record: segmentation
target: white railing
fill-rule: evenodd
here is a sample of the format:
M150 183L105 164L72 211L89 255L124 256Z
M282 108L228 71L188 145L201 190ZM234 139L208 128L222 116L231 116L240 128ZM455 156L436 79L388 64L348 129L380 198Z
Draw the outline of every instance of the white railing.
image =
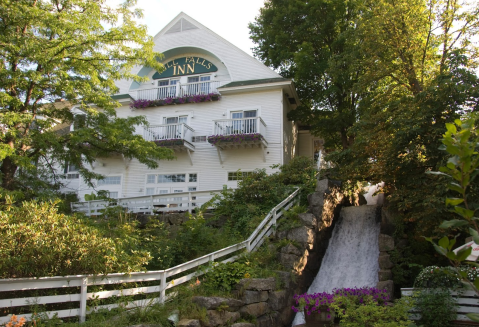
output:
M458 305L457 310L456 320L461 321L472 321L465 315L468 313L479 313L479 298L474 291L469 290L467 291L459 291L461 292L452 291L450 292L452 297L456 299ZM416 292L421 289L407 288L401 288L401 296L413 296L415 291ZM421 316L417 310L413 309L411 313L411 319L419 320Z
M81 212L88 216L94 216L101 215L107 207L120 205L131 213L140 213L151 214L156 212L173 211L191 211L207 202L212 198L214 194L218 193L222 190L208 190L206 191L197 191L176 193L160 194L121 198L109 201L105 200L97 200L71 203L71 207L73 211Z
M168 140L179 139L187 141L191 143L194 130L190 127L183 123L178 124L172 124L154 125L144 129L144 139L148 141L153 141Z
M100 305L87 309L87 299L103 299L115 296L127 296L139 294L157 293L160 295L154 298L129 302L125 307L145 306L151 303L162 303L169 298L165 291L187 282L204 273L204 270L191 272L185 275L185 273L198 267L215 261L220 262L233 262L245 250L249 252L254 251L264 242L264 238L270 235L274 232L277 221L285 211L299 201L299 189L296 190L270 211L253 233L243 242L230 246L166 270L139 272L128 274L115 273L102 276L82 275L59 277L26 278L8 279L0 279L0 292L23 291L61 288L80 287L80 293L72 294L18 298L5 298L0 300L0 308L41 305L56 303L79 302L78 307L74 309L51 311L43 313L52 318L55 314L59 318L78 316L81 322L85 322L86 314L99 309L113 309L121 304ZM88 293L88 287L96 285L107 285L129 283L135 282L158 282L158 285ZM0 324L8 322L11 317L3 315L0 319ZM28 319L32 317L31 313L23 314L18 314ZM28 308L23 311L28 313Z
M213 135L224 135L247 134L251 134L258 133L264 136L266 135L266 125L261 117L255 117L251 118L229 119L214 120Z
M136 93L136 99L157 100L169 98L181 97L186 96L201 95L213 93L219 93L217 89L220 87L221 81L200 81L202 82L188 83L184 84L178 83L176 85L164 86L146 89L138 90Z

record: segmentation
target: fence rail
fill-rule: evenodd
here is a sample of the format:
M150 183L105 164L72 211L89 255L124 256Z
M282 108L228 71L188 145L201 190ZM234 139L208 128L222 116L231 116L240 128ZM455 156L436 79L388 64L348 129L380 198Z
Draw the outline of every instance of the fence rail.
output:
M142 196L121 198L114 200L97 200L71 203L71 207L73 211L81 212L88 216L92 216L101 215L106 208L118 205L123 207L132 213L141 213L150 214L160 212L183 211L191 211L209 201L213 196L222 190L208 190L206 191L196 191L175 193L148 195Z
M461 321L472 321L465 314L472 313L479 313L479 298L474 291L463 291L461 292L451 291L451 296L455 298L458 304L456 320ZM415 291L416 293L420 289L409 288L401 288L401 296L413 296ZM413 309L411 316L411 318L415 320L419 320L421 316L419 312Z
M8 298L0 299L0 308L4 308L69 302L79 302L78 308L45 312L50 318L56 314L59 318L79 316L80 322L85 322L86 314L101 309L111 309L119 306L119 304L102 305L87 309L87 299L103 299L115 296L126 296L139 294L156 293L160 295L152 299L139 300L129 302L125 307L145 306L152 303L164 303L168 297L167 290L187 282L205 272L194 271L188 274L183 274L210 262L233 262L245 250L249 252L256 250L263 242L265 238L273 233L278 219L292 206L299 201L299 188L271 210L260 224L246 240L174 267L164 270L156 271L136 272L129 274L115 273L102 276L82 275L55 277L4 279L0 279L0 292L21 291L27 291L45 289L79 287L80 293L75 294L44 296L38 297ZM156 282L160 283L153 286L95 292L88 292L88 287L95 285L110 285L135 282ZM11 317L3 315L0 319L0 324L8 322ZM32 317L32 313L20 314L28 319Z

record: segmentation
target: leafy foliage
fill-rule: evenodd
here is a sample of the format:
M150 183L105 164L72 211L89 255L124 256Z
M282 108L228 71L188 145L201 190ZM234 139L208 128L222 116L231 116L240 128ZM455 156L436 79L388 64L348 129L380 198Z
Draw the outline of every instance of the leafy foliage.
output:
M135 19L141 16L141 12L132 8L137 1L128 1L116 8L108 7L103 1L81 0L68 0L64 1L42 0L36 1L21 0L17 1L2 1L0 5L0 105L0 176L1 188L7 191L21 190L29 196L50 187L48 182L60 183L55 168L67 163L78 166L80 175L87 180L102 177L86 169L96 158L120 152L130 159L135 158L150 168L157 167L159 159L174 158L171 150L159 147L135 134L135 127L147 124L144 117L117 118L114 108L119 104L109 96L118 91L113 81L124 79L139 81L145 79L129 72L136 65L146 65L161 71L162 67L156 59L162 55L153 51L154 44L145 27L136 25ZM77 127L71 132L62 132L73 124ZM72 106L78 107L76 115L71 111Z
M251 269L249 266L249 262L245 263L235 262L231 262L227 263L214 263L212 268L205 276L202 283L207 288L219 290L223 290L228 292L242 279L251 277Z
M123 272L140 271L150 258L149 254L145 251L127 251L131 246L128 239L120 239L114 240L105 236L99 229L87 225L77 218L57 213L55 205L51 203L24 202L21 206L5 205L0 212L0 264L1 278L35 277L84 274L105 274L115 272Z
M429 289L423 289L414 294L414 298L415 308L420 312L421 318L419 321L419 326L429 326L446 327L450 326L452 321L456 319L457 302L451 295L449 290L442 288L431 288Z

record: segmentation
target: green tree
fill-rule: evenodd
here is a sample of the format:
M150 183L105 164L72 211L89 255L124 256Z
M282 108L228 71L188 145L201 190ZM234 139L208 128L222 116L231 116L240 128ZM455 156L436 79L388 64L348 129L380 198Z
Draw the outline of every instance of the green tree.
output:
M123 154L128 159L134 158L151 168L157 166L157 159L172 158L171 151L147 142L139 135L134 135L135 126L147 124L144 117L117 118L114 108L119 104L109 96L118 91L113 81L122 79L143 80L130 72L135 65L147 65L158 70L163 69L156 59L161 55L154 52L152 38L148 36L146 27L136 24L135 19L141 15L140 11L132 9L136 0L128 0L116 9L106 6L105 1L83 0L6 0L0 2L0 179L2 190L32 190L46 186L46 180L54 180L41 175L46 172L50 174L54 172L53 167L69 163L77 166L82 177L88 181L99 176L86 168L99 156L108 156L114 152ZM75 121L77 129L70 133L61 133L57 131L62 127L67 127ZM75 117L70 109L72 105L77 105L84 113ZM68 100L63 102L54 102L60 99Z
M290 118L310 126L313 134L320 135L325 139L325 147L329 149L347 149L354 141L354 136L349 130L359 118L359 102L362 95L354 88L362 73L362 67L358 66L359 52L359 41L356 37L354 24L359 15L358 1L329 0L268 0L265 4L255 22L249 25L251 38L257 45L254 49L255 56L287 78L293 78L302 102L301 106L290 114Z

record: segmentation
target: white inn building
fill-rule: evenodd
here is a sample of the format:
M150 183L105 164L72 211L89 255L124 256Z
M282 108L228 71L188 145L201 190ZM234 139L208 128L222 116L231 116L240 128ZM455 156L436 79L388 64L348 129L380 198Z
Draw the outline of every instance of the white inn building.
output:
M114 198L220 189L224 186L236 188L239 169L243 174L262 167L269 173L275 172L271 165L288 163L293 156L302 155L313 157L321 148L321 141L313 137L306 131L298 131L297 123L287 120L287 113L295 109L299 102L293 82L282 77L278 74L184 13L181 13L154 37L155 50L164 54L164 71L159 73L147 67L137 67L137 75L149 77L147 82L141 84L126 80L116 82L121 92L113 97L123 105L116 110L119 117L142 115L151 123L149 128L138 127L136 132L148 140L173 149L177 158L173 160L160 160L158 169L149 169L135 160L127 161L120 156L108 158L99 158L91 168L107 177L103 180L98 181L94 190L90 189L79 177L74 167L67 167L64 192L77 192L81 202L91 191L105 190ZM132 102L137 108L131 107Z

